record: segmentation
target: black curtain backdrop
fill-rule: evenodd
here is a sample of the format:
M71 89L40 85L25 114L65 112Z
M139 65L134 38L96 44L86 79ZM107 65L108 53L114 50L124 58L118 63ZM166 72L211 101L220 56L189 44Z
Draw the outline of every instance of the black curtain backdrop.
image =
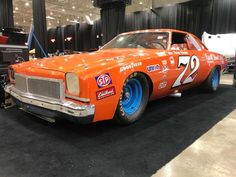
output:
M12 0L0 0L0 27L14 27L13 12L13 7Z
M140 12L136 12L128 14L125 17L125 31L139 30L144 29L148 29L149 27L149 12L147 11L138 11Z
M119 18L115 16L120 14L112 11L116 11L115 9L106 11L104 11L102 15L108 15L104 18L113 28L102 32L102 30L106 29L107 27L102 26L101 20L95 21L93 25L89 25L84 23L80 24L80 26L76 28L76 37L78 45L77 50L84 51L92 49L102 45L102 37L104 41L105 40L113 38L116 35L124 31L129 31L145 29L172 28L187 31L192 33L196 35L200 38L204 31L214 34L221 33L229 33L236 32L236 0L193 0L191 1L171 6L167 6L146 11L137 12L125 15L125 19L124 26L119 25L123 23L115 20ZM57 36L64 35L63 30L61 33L57 33ZM63 46L65 45L61 44Z
M101 33L102 35L101 26L101 22L102 21L98 20L96 22L95 20L93 27L92 25L91 34L91 49L98 49L98 47L102 45L102 37Z
M158 8L148 11L136 12L126 15L125 22L125 31L139 30L143 29L170 28L177 29L191 32L199 37L206 31L213 34L220 33L229 33L236 32L236 0L193 0L188 2Z
M57 32L56 34L57 30L56 32L57 29L55 28L51 28L50 30L49 28L47 35L49 36L47 37L48 41L47 39L48 45L48 52L51 53L55 53L57 49L57 44L56 46L57 42L56 37Z
M56 45L55 43L56 47L56 50L60 51L58 52L63 52L64 50L64 35L63 30L64 32L63 27L59 26L60 27L56 27Z
M77 32L78 34L78 39L77 37L78 43L78 51L89 51L87 50L91 49L91 41L96 39L91 39L91 35L92 25L86 23L82 23L79 28Z
M124 31L124 23L125 11L125 7L126 5L124 1L119 1L121 2L116 2L105 4L107 5L102 6L101 13L102 32L103 36L102 41L103 45L113 38Z
M66 27L65 25L64 32L64 38L65 50L71 50L75 51L76 50L75 45L76 38L74 37L76 37L76 33L75 28L76 30L76 25L67 25Z

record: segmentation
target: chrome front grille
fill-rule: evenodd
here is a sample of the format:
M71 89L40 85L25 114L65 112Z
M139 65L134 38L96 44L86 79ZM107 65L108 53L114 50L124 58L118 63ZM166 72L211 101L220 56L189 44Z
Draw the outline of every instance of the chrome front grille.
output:
M34 77L28 77L16 74L15 79L16 83L15 87L19 90L23 92L29 93L33 95L45 97L49 98L58 99L56 100L62 99L62 94L64 93L62 89L63 89L63 85L61 81L56 79L49 79Z
M27 92L27 82L26 84L27 80L26 82L26 77L24 77L20 75L15 75L16 88L23 92Z

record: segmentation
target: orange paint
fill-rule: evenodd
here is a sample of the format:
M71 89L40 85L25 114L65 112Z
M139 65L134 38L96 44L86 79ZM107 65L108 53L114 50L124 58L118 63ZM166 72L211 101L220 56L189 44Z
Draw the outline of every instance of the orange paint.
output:
M201 49L200 51L196 50L171 50L171 44L169 43L167 50L145 49L136 49L132 48L126 49L106 49L91 53L78 54L66 56L62 56L45 59L41 59L14 65L12 66L17 74L18 73L30 76L38 76L48 78L62 79L65 84L65 74L68 72L73 72L78 75L80 84L80 95L72 95L82 98L86 98L90 99L90 103L84 103L71 99L65 98L76 103L83 104L95 104L95 113L94 122L103 120L112 119L115 113L116 109L125 80L131 74L137 72L144 73L150 80L153 86L152 92L149 99L151 100L167 96L177 91L180 92L194 86L198 85L204 81L215 66L219 66L223 70L227 63L227 60L222 55L210 52L203 46L200 40L196 40ZM190 35L194 38L197 38L189 33L176 30L163 29L161 30L148 30L131 32L124 34L129 34L141 32L169 32L171 41L172 36L172 32L184 33L185 34ZM107 76L100 78L100 82L109 85L99 88L96 79L102 74L106 74L108 73L111 79L111 83ZM178 66L180 59L190 62L187 68L182 65ZM182 74L180 85L178 85L177 79ZM104 98L104 93L110 95ZM97 94L100 94L99 99L97 99ZM190 81L190 83L184 84L182 83ZM178 87L172 87L176 83ZM190 58L184 58L183 56L186 56ZM192 71L197 68L196 72ZM115 93L114 93L113 86L115 89ZM187 45L181 45L185 47ZM65 92L69 94L67 90Z

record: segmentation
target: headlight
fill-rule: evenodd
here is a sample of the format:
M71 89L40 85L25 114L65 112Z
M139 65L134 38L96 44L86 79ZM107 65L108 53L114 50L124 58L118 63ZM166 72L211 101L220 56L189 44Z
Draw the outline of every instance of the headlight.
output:
M79 95L80 90L79 87L79 80L77 74L73 73L67 73L66 76L67 90L68 88L69 93L75 95Z

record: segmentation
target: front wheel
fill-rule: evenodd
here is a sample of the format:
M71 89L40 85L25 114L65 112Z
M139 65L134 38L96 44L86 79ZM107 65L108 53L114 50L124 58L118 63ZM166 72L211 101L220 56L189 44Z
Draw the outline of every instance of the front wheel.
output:
M204 91L209 92L213 92L217 91L218 87L219 87L220 77L220 71L218 67L215 67L211 72L205 82L203 83L202 87Z
M135 73L131 75L130 75L125 82L120 97L116 112L115 117L114 116L115 121L121 124L125 124L127 125L132 123L138 120L144 111L147 105L149 97L149 87L148 82L146 78L143 74L139 73Z

